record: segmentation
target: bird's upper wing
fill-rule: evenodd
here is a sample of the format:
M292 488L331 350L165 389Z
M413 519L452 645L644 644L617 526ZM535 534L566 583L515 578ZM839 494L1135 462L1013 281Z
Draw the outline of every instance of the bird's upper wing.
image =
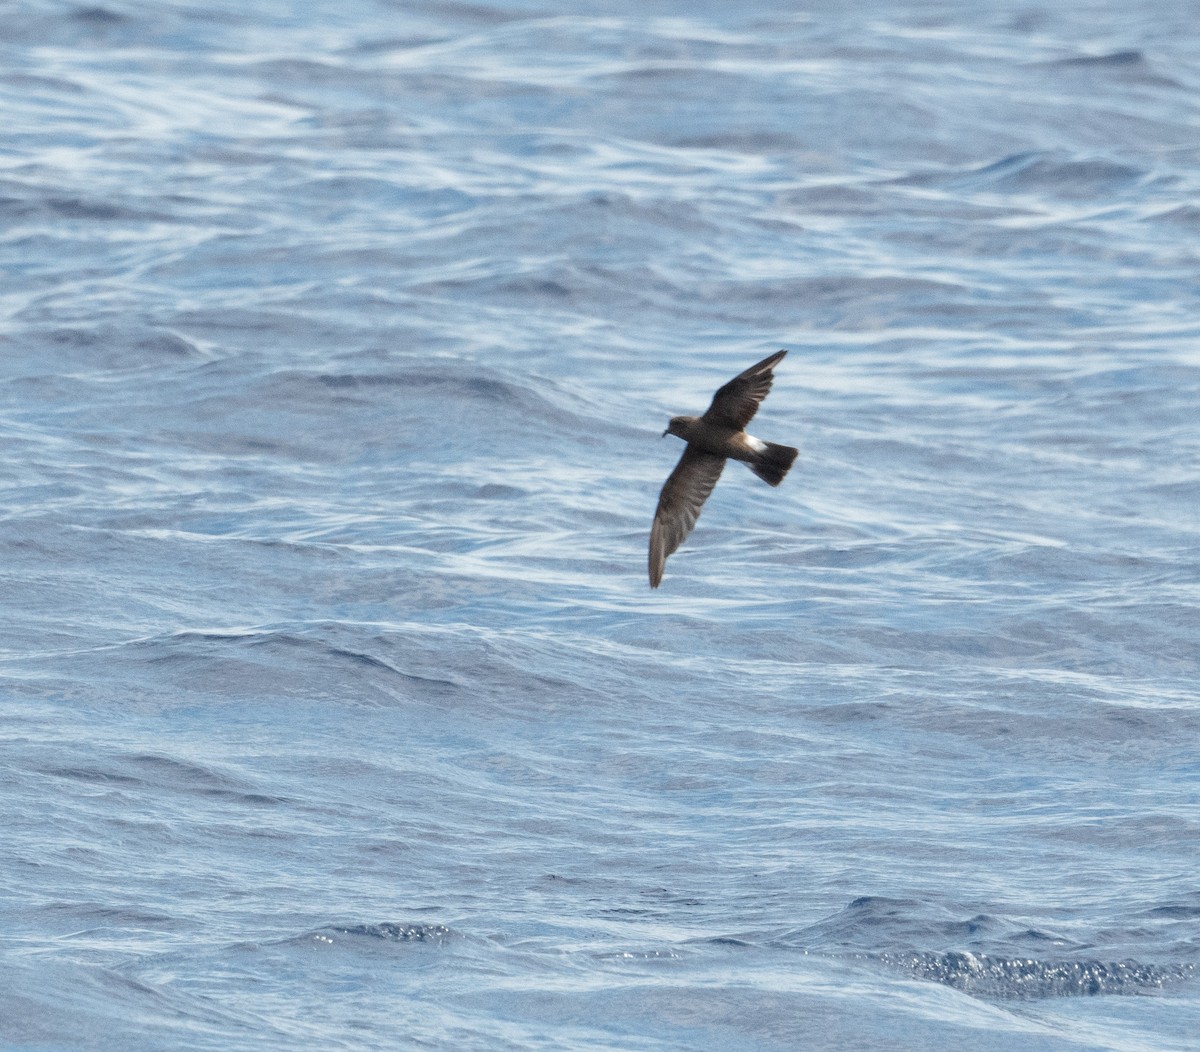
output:
M705 420L729 425L741 431L750 422L762 401L770 390L773 379L773 368L786 354L786 350L780 350L752 366L724 385L717 391L710 406L704 415Z
M693 529L703 505L719 478L725 463L724 457L701 451L690 444L663 486L651 532L649 550L649 571L651 587L656 589L661 581L667 557L676 550Z

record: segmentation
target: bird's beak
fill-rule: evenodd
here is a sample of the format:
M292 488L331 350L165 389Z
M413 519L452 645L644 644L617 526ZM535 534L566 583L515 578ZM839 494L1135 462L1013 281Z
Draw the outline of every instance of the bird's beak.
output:
M670 428L663 430L662 437L666 437L669 434Z

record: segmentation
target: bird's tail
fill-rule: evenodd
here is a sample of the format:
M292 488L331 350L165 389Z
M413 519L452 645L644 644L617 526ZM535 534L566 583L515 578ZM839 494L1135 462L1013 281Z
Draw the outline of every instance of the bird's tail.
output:
M770 442L764 442L765 449L760 452L754 462L749 463L751 470L760 478L772 486L778 486L782 481L790 469L798 454L797 448Z

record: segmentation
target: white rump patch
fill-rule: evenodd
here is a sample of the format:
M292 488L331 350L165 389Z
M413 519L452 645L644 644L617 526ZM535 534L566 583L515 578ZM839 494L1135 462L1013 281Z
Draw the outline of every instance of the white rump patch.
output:
M767 444L761 440L747 434L745 440L748 446L755 452L761 454L767 450Z

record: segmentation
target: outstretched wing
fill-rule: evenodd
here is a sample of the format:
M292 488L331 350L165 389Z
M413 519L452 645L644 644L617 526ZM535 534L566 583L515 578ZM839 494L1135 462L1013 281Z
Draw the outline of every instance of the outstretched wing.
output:
M754 416L760 404L771 388L773 377L773 369L786 354L786 350L780 350L747 369L717 391L709 408L704 415L704 420L731 426L742 431Z
M676 550L693 529L702 507L718 480L725 464L724 457L701 451L689 444L677 465L663 486L651 532L649 550L649 571L651 588L656 588L661 581L667 557Z

